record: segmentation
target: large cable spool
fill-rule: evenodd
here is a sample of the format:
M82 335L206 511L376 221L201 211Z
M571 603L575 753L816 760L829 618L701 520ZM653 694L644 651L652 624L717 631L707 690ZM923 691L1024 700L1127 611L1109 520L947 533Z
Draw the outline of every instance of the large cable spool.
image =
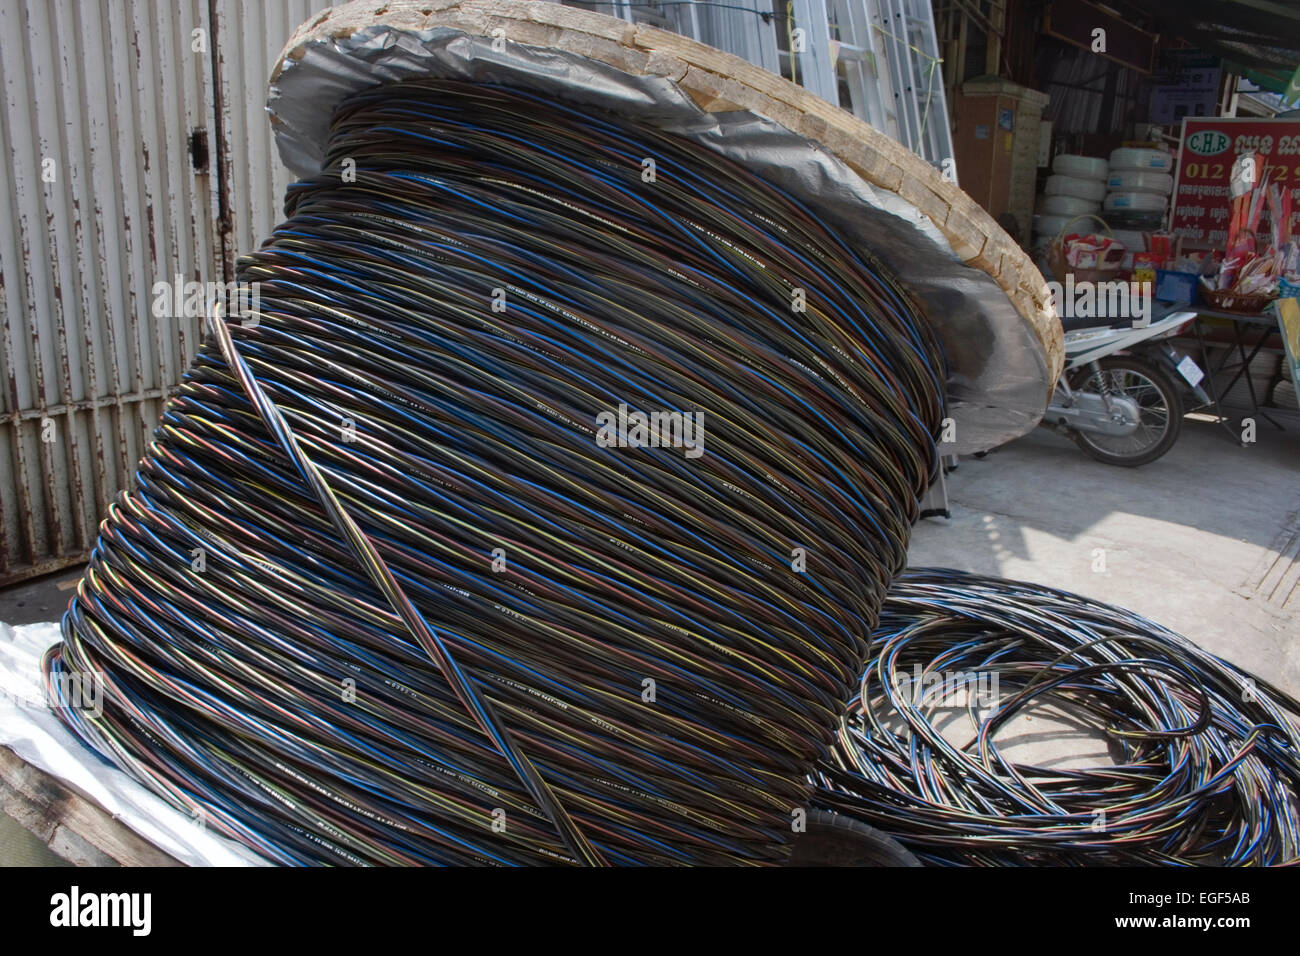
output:
M1061 365L1060 331L1038 272L968 197L884 136L781 79L682 37L547 3L344 4L299 29L273 75L270 108L282 157L305 180L290 190L287 222L240 264L240 279L263 285L256 323L221 318L165 413L136 490L112 509L47 670L103 673L108 691L102 716L63 711L77 733L170 800L269 857L287 863L770 863L785 860L816 761L827 754L937 456L942 416L955 420L955 450L987 448L1035 425ZM666 448L602 446L594 421L625 406L657 411L699 407L714 430L701 464ZM337 421L361 422L359 444L332 432Z

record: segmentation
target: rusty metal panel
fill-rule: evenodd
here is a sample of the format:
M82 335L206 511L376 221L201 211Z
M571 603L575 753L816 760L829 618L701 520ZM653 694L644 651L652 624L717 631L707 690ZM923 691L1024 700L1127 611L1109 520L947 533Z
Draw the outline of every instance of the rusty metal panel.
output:
M219 106L229 162L226 172L229 194L228 255L237 256L254 250L282 219L284 193L294 178L278 159L266 110L267 84L277 57L291 34L314 13L332 6L330 0L216 0L213 6L216 17L217 75L220 81Z
M205 130L212 145L212 50L207 0L13 0L0 5L0 152L9 172L0 236L0 585L84 560L109 502L128 485L170 388L176 384L199 342L199 317L157 307L157 283L220 281L222 266L214 219L215 178L210 169L194 169L190 135Z

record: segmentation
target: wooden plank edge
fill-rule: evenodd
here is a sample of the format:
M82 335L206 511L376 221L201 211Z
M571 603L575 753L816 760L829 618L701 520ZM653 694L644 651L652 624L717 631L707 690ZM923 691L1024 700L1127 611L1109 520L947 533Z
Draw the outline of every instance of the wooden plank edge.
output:
M0 809L39 839L58 856L78 866L182 866L174 857L150 843L95 802L70 785L26 762L8 747L0 746Z

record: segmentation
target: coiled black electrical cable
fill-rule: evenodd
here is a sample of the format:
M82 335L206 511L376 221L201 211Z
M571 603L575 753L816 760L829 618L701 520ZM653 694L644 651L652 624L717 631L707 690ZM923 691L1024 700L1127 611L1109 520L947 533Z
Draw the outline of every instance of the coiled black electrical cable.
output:
M934 464L944 371L939 346L902 288L783 192L703 146L637 124L515 90L424 80L378 87L348 99L335 116L325 172L290 189L286 222L238 267L240 280L259 284L256 312L217 325L165 410L133 491L114 504L46 667L52 693L69 673L103 675L103 713L63 706L62 716L85 740L175 804L273 860L290 864L769 863L784 860L816 760L827 755ZM635 416L658 414L662 428L648 432Z
M1270 865L1300 862L1300 704L1279 689L1234 667L1157 624L1129 611L1043 586L937 569L908 570L892 585L859 695L852 702L832 758L821 767L815 803L889 830L928 863L978 865ZM1061 715L1109 745L1111 759L1036 765L1015 760L1015 738L1032 725L1013 722L1032 713Z

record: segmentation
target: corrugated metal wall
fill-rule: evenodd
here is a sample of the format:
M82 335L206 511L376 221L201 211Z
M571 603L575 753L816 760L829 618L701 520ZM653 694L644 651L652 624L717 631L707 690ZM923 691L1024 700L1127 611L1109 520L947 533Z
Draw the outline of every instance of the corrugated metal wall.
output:
M216 0L218 69L221 77L222 126L228 147L225 179L229 184L232 227L228 234L228 251L236 256L254 250L282 218L283 195L292 178L276 154L265 107L268 80L276 58L292 33L316 11L332 6L330 0Z
M6 0L0 4L0 151L9 165L0 241L0 585L84 560L110 501L130 483L169 388L177 383L200 341L201 320L194 316L154 318L155 283L224 281L237 254L253 249L277 221L289 175L276 158L264 109L266 80L284 41L325 0Z
M194 29L206 29L207 0L104 0L97 2L12 2L0 3L0 80L3 84L0 143L10 179L0 234L0 312L2 316L0 417L0 583L80 561L93 543L97 522L115 493L126 485L157 417L167 388L177 382L199 339L196 320L151 317L152 289L159 280L206 281L213 277L212 184L207 174L191 169L189 131L204 127L211 107L209 55L192 51Z

